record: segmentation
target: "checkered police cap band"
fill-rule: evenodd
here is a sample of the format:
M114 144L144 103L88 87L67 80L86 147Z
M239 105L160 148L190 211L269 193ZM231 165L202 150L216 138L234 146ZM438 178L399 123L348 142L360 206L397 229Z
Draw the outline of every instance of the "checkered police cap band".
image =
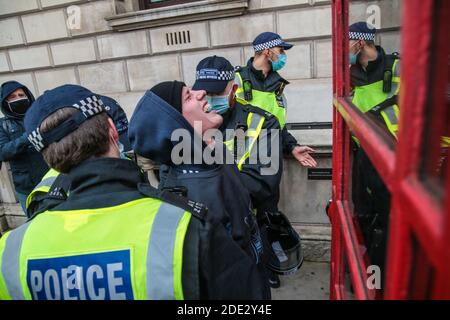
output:
M105 110L102 100L95 96L91 96L72 105L82 113L83 117L81 117L79 121L82 122L94 116L95 115L99 114ZM40 129L39 127L29 135L28 134L28 139L30 142L38 152L42 151L42 150L54 141L47 141L46 137L48 133L42 134L40 133ZM73 131L74 128L66 130L61 134L66 135Z
M84 100L81 100L78 104L74 104L73 106L81 111L86 118L86 119L100 113L105 110L104 104L103 103L101 99L100 99L96 96L91 96L93 97L88 97Z
M264 50L267 49L273 48L280 45L284 43L285 42L281 39L280 38L273 40L260 44L254 45L253 47L255 52L259 52Z
M226 81L230 81L235 79L235 72L234 70L228 71L220 71L216 69L200 69L202 70L196 72L196 80L209 80Z
M28 137L28 139L30 142L38 152L39 152L45 148L45 147L42 136L41 136L39 127L37 129L32 132Z
M375 33L371 33L353 32L349 32L349 40L360 40L371 41L375 41Z

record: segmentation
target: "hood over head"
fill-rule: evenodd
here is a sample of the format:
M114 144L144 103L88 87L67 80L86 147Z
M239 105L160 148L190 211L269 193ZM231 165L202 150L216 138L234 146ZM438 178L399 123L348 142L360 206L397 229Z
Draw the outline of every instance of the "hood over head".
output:
M129 137L133 149L137 154L162 164L174 165L171 156L173 148L180 143L190 146L190 161L188 164L184 163L182 164L191 167L199 166L194 164L194 155L201 156L206 146L199 135L195 133L194 129L178 110L173 107L157 95L151 91L147 91L138 103L136 108L130 121L129 130ZM174 136L174 141L172 141L172 135L176 129L185 129ZM198 165L203 166L203 164Z
M24 85L16 81L9 81L2 84L1 89L0 97L1 103L1 110L3 114L9 117L16 118L22 118L25 116L19 116L15 114L13 114L9 109L6 100L12 93L18 89L22 88L30 101L30 106L35 100L34 96L28 88Z

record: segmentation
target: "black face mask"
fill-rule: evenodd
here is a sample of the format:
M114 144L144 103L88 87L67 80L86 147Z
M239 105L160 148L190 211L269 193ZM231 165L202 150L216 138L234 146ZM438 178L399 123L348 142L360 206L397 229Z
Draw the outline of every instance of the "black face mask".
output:
M26 112L30 106L30 102L28 98L22 98L12 102L8 102L9 109L13 114L20 115L25 115Z

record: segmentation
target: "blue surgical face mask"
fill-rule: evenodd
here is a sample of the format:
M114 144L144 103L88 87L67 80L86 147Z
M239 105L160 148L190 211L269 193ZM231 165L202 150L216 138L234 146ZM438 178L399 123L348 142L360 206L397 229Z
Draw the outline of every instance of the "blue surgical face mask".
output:
M358 63L359 57L361 50L358 50L357 52L353 54L354 53L349 53L349 64L352 65L356 65ZM351 46L351 48L359 43L358 41Z
M124 151L124 146L119 140L117 143L117 147L119 151L120 157L120 159L130 160L126 157L126 155Z
M278 71L280 70L286 65L287 61L287 55L283 53L284 54L278 54L278 58L277 61L274 61L270 60L272 65L272 70L274 71Z
M206 97L207 101L210 106L207 112L215 111L219 114L222 115L226 113L229 109L230 108L229 103L229 93L228 95L222 96L213 96L207 95Z
M349 61L350 65L356 65L358 61L359 53L355 54L351 54L350 52L349 57Z

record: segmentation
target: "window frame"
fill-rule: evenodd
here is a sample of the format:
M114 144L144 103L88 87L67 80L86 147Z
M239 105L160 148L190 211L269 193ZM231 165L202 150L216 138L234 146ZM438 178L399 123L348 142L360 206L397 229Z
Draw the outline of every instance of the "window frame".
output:
M159 8L165 7L182 4L193 2L203 1L201 0L166 0L162 2L154 3L150 3L149 0L139 0L139 9L141 10L145 10Z

